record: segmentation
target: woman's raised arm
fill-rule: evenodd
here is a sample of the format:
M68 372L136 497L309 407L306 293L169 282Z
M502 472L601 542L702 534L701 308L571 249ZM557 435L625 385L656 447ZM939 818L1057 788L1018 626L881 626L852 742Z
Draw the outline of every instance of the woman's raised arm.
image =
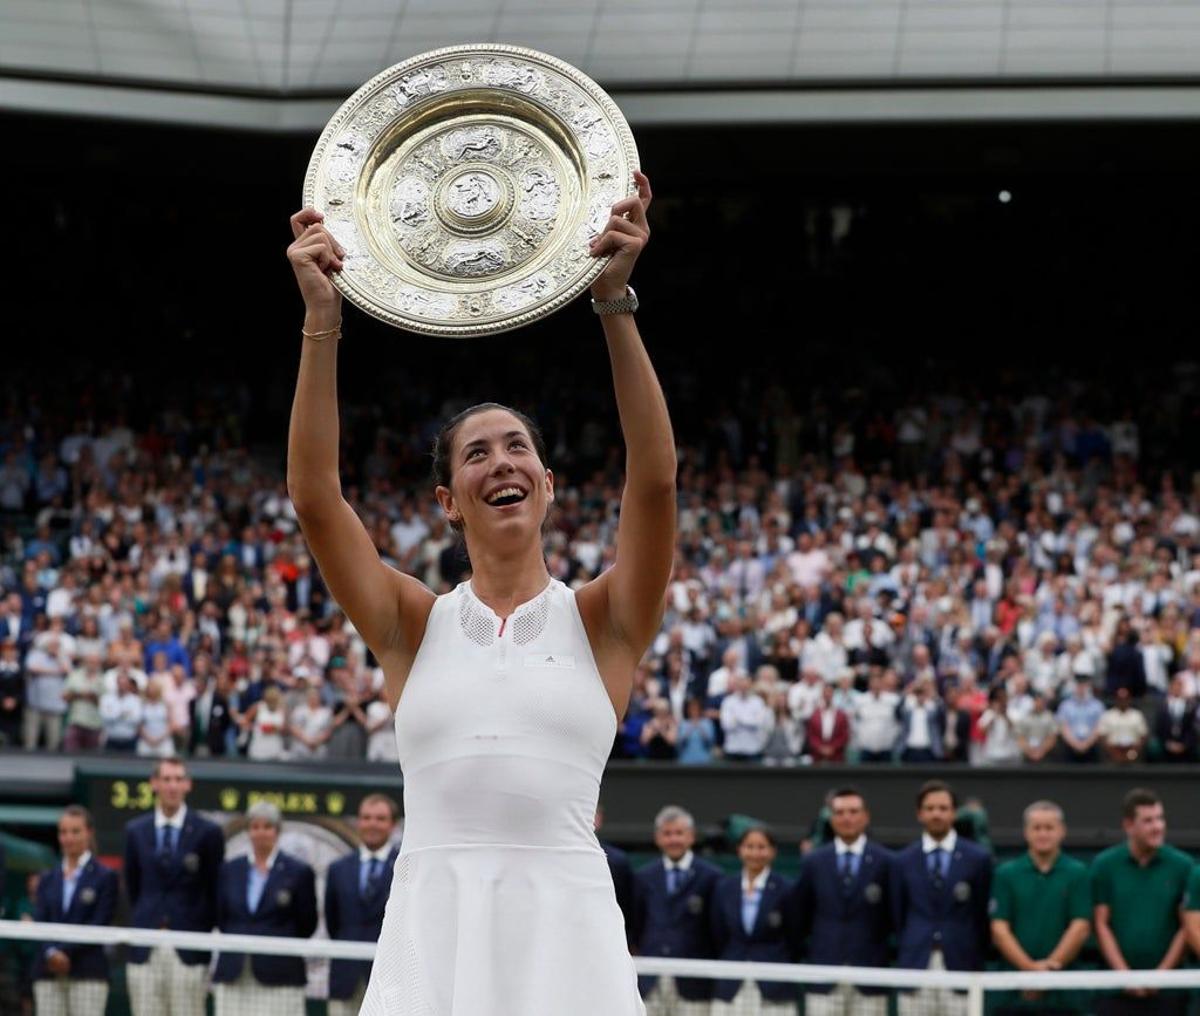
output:
M608 625L614 638L624 645L635 664L650 643L661 622L666 588L671 574L675 542L676 492L676 455L673 432L663 392L641 338L632 312L602 315L612 368L615 394L626 451L626 475L621 504L615 564L592 584L603 590ZM612 255L609 263L591 290L596 301L610 301L625 297L632 268L650 235L646 215L652 197L648 178L636 172L638 195L616 203L604 230L591 247L592 256Z
M287 468L287 485L303 534L331 594L389 674L405 671L419 642L434 596L422 583L383 564L361 520L342 495L338 464L339 432L336 380L336 358L341 326L341 296L328 275L341 270L344 251L323 225L322 214L308 207L291 218L294 240L287 252L306 306L303 343L289 432ZM400 688L388 686L388 696L393 708L399 697Z

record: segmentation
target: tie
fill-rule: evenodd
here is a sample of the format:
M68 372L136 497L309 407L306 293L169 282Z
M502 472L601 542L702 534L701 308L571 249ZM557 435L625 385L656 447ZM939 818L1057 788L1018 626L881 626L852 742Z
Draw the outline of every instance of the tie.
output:
M929 869L934 881L935 888L941 889L943 885L943 881L945 874L945 866L946 855L944 850L939 847L935 847L930 853Z
M669 895L674 895L677 889L679 870L673 866L668 868L667 873L667 887Z
M382 863L378 857L372 857L365 869L365 877L361 889L361 894L365 896L371 892L375 887L381 871Z
M162 827L162 837L160 853L164 858L168 858L172 856L174 848L174 844L173 840L174 834L174 826L167 824Z

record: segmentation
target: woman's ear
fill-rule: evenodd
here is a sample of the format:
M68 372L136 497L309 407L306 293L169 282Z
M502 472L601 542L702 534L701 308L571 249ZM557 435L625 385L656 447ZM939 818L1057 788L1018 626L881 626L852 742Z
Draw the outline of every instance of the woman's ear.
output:
M435 489L435 496L448 521L452 523L460 520L460 516L458 511L454 506L453 496L448 488L439 484Z

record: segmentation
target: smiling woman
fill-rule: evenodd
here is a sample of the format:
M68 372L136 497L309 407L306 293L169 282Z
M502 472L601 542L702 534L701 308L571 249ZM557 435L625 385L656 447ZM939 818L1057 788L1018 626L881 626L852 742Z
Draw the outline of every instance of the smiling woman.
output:
M311 208L295 214L289 256L306 304L305 335L289 436L288 487L305 537L335 598L380 661L391 706L404 785L405 832L362 1013L516 1016L637 1016L644 1013L607 864L592 826L604 766L630 696L634 668L659 626L674 547L676 458L666 402L633 318L637 303L627 279L648 237L649 181L636 172L638 195L618 202L588 253L609 260L592 286L593 304L603 323L627 454L616 559L609 569L576 592L549 576L541 532L555 491L538 427L521 413L492 402L474 406L447 422L434 444L434 492L445 519L465 540L473 575L453 591L438 597L417 580L385 566L340 488L335 364L342 301L328 274L340 271L344 252Z

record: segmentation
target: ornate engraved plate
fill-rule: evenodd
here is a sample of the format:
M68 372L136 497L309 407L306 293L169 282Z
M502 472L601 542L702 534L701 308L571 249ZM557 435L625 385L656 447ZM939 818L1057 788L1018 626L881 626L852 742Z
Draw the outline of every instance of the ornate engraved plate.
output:
M565 62L535 51L502 45L469 45L437 50L409 59L377 75L352 95L327 124L314 150L305 179L303 201L325 213L325 224L346 250L343 271L332 278L349 301L384 321L418 333L463 337L506 331L547 315L585 291L607 261L588 257L588 243L606 223L612 203L636 192L632 176L639 163L632 135L616 104L593 81Z

